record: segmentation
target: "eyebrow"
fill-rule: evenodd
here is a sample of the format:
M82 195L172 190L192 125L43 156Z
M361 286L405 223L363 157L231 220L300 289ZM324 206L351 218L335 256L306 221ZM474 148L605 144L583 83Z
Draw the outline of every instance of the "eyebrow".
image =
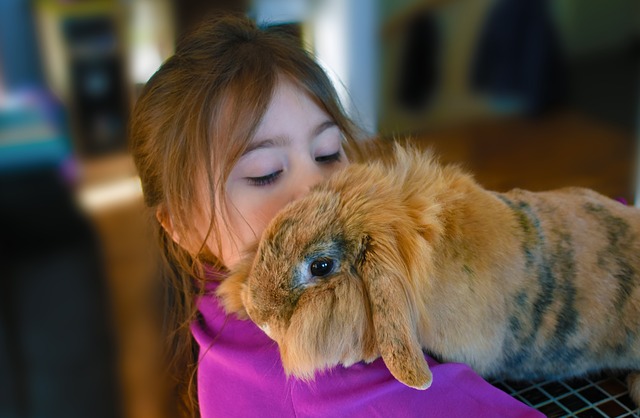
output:
M255 150L265 148L280 146L282 146L289 142L286 138L282 137L277 137L275 138L270 138L254 142L251 142L243 153L243 156Z
M269 138L262 140L253 142L248 145L246 149L243 153L243 156L255 150L265 148L280 146L286 145L289 141L287 138L278 136L274 138ZM312 132L312 137L314 138L318 136L326 130L337 125L334 121L330 120L326 120L314 128Z
M332 120L326 120L326 121L320 124L314 129L312 133L314 138L318 136L323 132L328 129L338 125Z

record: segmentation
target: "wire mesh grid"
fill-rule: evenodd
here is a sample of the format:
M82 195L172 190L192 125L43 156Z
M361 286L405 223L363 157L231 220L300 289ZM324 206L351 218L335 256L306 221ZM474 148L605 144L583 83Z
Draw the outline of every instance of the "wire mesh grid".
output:
M567 380L550 380L530 383L516 382L501 380L490 381L493 385L551 418L568 417L592 418L611 417L640 417L640 413L631 399L626 384L624 375L604 375L595 377Z

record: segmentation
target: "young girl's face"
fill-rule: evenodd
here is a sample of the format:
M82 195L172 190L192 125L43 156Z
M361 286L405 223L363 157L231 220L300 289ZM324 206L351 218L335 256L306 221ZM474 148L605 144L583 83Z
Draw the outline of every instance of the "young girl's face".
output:
M288 203L306 194L311 187L349 163L342 147L342 133L331 118L312 101L301 89L286 81L280 81L263 118L247 150L232 170L226 184L227 194L223 201L217 196L217 206L225 205L228 210L227 222L220 226L222 248L216 249L214 244L209 245L211 251L220 257L227 267L232 268L239 260L244 249L258 238L272 217Z

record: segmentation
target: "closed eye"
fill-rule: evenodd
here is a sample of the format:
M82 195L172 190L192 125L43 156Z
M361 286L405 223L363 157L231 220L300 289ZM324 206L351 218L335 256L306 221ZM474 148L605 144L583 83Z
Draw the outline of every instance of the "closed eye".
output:
M342 157L341 152L339 151L333 154L315 157L315 161L321 163L327 163L340 162Z
M279 170L265 176L255 177L246 177L246 179L250 185L255 186L266 186L271 184L275 182L283 171L284 170Z

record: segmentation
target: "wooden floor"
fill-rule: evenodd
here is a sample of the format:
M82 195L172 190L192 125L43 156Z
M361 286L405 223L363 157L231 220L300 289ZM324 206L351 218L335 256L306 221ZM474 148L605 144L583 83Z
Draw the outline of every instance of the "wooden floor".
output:
M634 173L635 135L597 122L587 117L571 112L560 112L535 120L514 118L479 122L416 135L415 140L422 145L434 147L444 162L457 162L474 174L480 183L490 189L501 191L516 187L534 190L542 190L572 185L592 188L611 197L625 199L631 203L634 198ZM133 418L161 417L163 412L158 398L160 394L154 360L159 342L152 328L154 319L150 314L148 299L155 280L151 266L154 246L144 222L142 202L137 201L111 210L92 214L103 239L113 300L114 314L120 344L122 385L127 416Z

